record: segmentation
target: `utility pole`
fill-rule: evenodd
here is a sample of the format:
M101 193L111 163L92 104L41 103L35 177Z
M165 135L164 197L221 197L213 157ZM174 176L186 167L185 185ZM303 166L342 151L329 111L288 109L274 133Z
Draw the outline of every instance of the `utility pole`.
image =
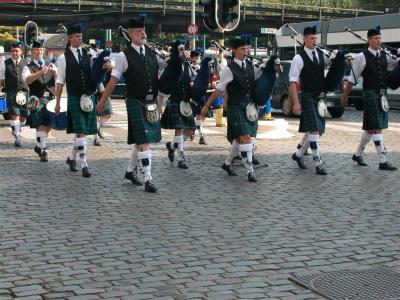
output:
M196 7L195 9L196 0L192 0L191 10L192 8L191 15L191 24L196 24ZM193 50L196 49L196 39L197 38L193 37Z

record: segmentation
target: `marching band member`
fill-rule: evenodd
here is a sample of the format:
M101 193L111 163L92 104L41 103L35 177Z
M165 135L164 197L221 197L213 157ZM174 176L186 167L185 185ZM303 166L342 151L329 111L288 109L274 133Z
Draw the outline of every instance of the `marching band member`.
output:
M180 77L176 86L173 88L169 98L161 120L161 127L164 129L175 129L175 134L172 142L167 142L166 147L168 151L168 158L173 163L175 150L178 152L178 168L183 169L189 169L185 162L184 149L184 131L190 131L191 134L196 127L192 108L185 116L181 108L183 102L191 108L190 104L190 100L192 96L191 89L191 82L195 79L191 75L193 72L190 66L185 59L189 58L189 52L185 50L181 44L179 48L183 73Z
M143 185L141 178L142 170L144 175L143 179L145 183L145 191L153 193L157 192L151 173L151 152L150 143L158 143L161 139L161 133L159 117L161 110L160 105L156 103L158 92L158 78L159 64L163 63L157 59L155 52L145 45L146 41L145 23L143 18L129 20L128 33L131 43L126 49L118 54L115 59L115 68L112 69L111 77L101 98L97 105L97 109L100 113L104 111L106 101L115 87L119 78L123 75L126 83L127 91L127 98L126 102L128 117L128 144L133 145L131 159L124 177L136 185Z
M75 133L74 143L71 154L68 157L66 162L69 166L71 171L78 171L76 163L76 155L79 154L82 173L83 177L91 177L87 162L87 135L93 135L97 133L96 120L96 111L93 104L95 88L92 83L91 76L91 56L97 55L90 49L82 48L82 28L78 25L70 25L67 32L68 38L68 43L65 53L60 56L57 63L58 69L56 84L56 102L55 111L58 115L60 111L60 101L63 88L66 85L68 95L67 112L68 123L67 134L71 133Z
M27 61L21 58L22 52L21 44L17 43L13 43L11 46L11 57L4 61L4 66L0 68L0 91L2 90L7 93L7 106L9 110L8 114L10 115L12 133L15 139L14 143L15 147L21 147L21 140L20 138L21 126L25 121L29 113L27 106L27 97L28 87L22 77L22 71L28 63Z
M309 144L311 147L316 168L316 174L321 175L327 175L320 156L320 137L325 131L325 118L319 115L317 107L319 94L325 89L325 76L324 72L326 63L322 53L316 46L317 35L315 27L305 27L303 35L304 41L304 49L298 54L293 59L289 73L289 79L290 85L289 92L290 96L293 101L293 105L292 109L294 114L299 115L301 112L299 131L308 136L309 143L303 142L301 148L292 155L292 159L296 161L300 169L307 169L302 158L307 149ZM297 82L300 80L301 86L301 95L299 100L297 88Z
M359 166L367 166L362 156L365 147L373 137L376 150L379 157L379 170L388 170L392 171L397 170L387 159L385 145L384 147L382 130L388 128L388 106L385 108L382 101L386 100L387 88L386 80L388 75L388 71L393 70L397 64L398 60L396 60L381 50L381 38L380 27L372 29L369 29L367 33L368 39L368 49L355 55L352 62L353 71L348 80L348 83L345 88L342 97L342 106L348 105L348 96L353 86L359 77L363 78L364 101L363 132L360 143L355 153L352 158Z
M55 80L57 72L57 68L51 63L44 63L43 56L45 50L41 42L34 41L32 45L32 51L33 61L24 67L22 75L23 79L29 86L29 91L30 97L37 97L36 102L31 109L31 128L36 128L36 135L37 143L34 150L39 156L41 162L48 162L48 155L46 148L48 135L51 129L51 122L46 108L46 104L55 97Z
M231 43L231 47L234 54L234 60L227 65L220 73L220 80L215 90L210 96L201 111L201 115L205 116L210 106L217 97L222 95L226 89L229 96L229 100L227 104L228 131L227 134L228 141L232 141L230 153L221 168L227 172L229 176L237 176L230 164L239 151L245 168L246 168L249 182L257 182L254 172L252 160L252 153L253 147L251 137L256 136L256 122L249 121L246 115L246 106L254 101L255 97L256 80L261 76L261 70L253 67L253 65L246 61L246 41L240 38L234 38Z

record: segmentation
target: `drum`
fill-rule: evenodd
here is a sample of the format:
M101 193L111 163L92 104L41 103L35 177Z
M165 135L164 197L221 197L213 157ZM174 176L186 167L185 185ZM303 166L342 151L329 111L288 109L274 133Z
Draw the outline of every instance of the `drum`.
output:
M6 113L8 111L7 106L7 97L6 93L0 92L0 113Z
M67 119L67 98L61 98L60 101L60 112L57 116L55 112L56 101L55 99L48 102L46 106L46 108L49 113L49 115L51 123L51 127L56 130L66 130L68 122Z
M215 109L223 107L224 101L224 97L222 96L218 96L220 97L217 97L214 101L211 106L212 109Z

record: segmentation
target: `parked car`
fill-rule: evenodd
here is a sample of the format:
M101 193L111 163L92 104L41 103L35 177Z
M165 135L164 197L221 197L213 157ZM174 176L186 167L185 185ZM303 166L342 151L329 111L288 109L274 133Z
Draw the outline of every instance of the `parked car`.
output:
M271 99L272 108L275 109L281 110L284 116L291 116L291 105L289 99L289 86L288 88L289 80L289 73L291 61L281 61L284 71L279 77L277 80ZM333 118L339 118L344 114L344 109L341 105L340 100L340 96L338 99L335 93L327 93L326 98L327 96L326 102L329 112Z

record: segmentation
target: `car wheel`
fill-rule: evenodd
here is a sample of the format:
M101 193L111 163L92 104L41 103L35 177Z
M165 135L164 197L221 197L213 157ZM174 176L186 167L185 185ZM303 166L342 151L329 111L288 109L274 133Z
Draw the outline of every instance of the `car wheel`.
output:
M344 108L340 107L328 107L328 110L332 117L335 118L339 118L343 115L344 111Z
M281 106L282 112L285 117L288 117L292 115L291 112L291 105L289 101L288 95L284 95L282 98L281 102Z

